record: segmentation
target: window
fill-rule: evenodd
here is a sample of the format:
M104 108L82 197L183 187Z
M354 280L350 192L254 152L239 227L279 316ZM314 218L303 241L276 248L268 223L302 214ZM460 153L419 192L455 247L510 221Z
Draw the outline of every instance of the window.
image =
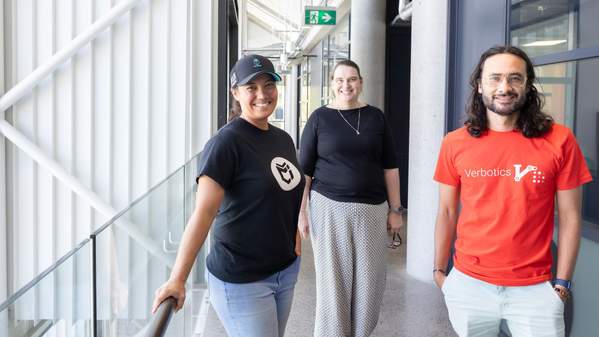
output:
M268 122L279 128L284 130L285 118L284 112L285 94L285 87L284 80L277 82L278 98L277 105L274 111L269 118Z
M329 103L334 99L330 87L330 79L332 70L337 62L349 58L349 21L346 17L331 34L322 41L322 65L323 83L321 95L321 104L325 105Z
M599 57L587 60L566 62L555 64L540 66L535 69L538 79L538 88L545 96L546 102L544 110L552 115L558 123L564 123L573 130L576 136L594 180L583 187L583 219L586 223L593 224L599 227L599 176L599 96L595 93L599 85Z
M599 233L599 169L599 95L595 94L599 86L599 33L599 26L596 22L596 18L599 13L599 0L534 0L520 1L512 0L510 8L510 33L508 41L526 51L537 66L535 70L538 80L538 88L545 96L545 111L553 116L556 121L569 127L574 132L594 180L583 187L583 221L587 229L591 229L593 233ZM591 239L599 242L596 234L589 234ZM547 64L538 64L544 60ZM580 51L586 48L585 52Z
M310 107L310 99L309 95L310 91L310 59L306 58L305 62L301 64L300 76L301 80L300 99L299 123L298 127L300 138L310 113L309 109Z
M596 16L599 12L599 1L593 0L543 0L519 1L511 0L510 18L511 44L522 48L532 57L582 48L599 46L599 27Z

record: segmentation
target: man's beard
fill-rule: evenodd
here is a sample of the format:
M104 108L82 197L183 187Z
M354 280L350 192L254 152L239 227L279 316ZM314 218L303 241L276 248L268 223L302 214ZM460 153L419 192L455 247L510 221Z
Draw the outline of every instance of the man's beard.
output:
M509 92L503 95L495 95L498 96L512 96L517 98L511 104L507 105L503 105L495 104L492 96L482 95L483 102L486 108L491 111L499 115L504 116L508 116L512 115L517 112L519 112L524 105L526 100L526 95L519 95L514 92Z

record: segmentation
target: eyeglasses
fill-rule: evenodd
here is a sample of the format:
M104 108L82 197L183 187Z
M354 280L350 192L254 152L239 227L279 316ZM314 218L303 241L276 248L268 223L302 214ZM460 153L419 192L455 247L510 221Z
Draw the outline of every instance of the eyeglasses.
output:
M402 243L402 239L399 233L395 232L394 232L392 236L392 240L388 245L389 248L394 249L398 248Z
M517 88L523 87L526 83L526 78L520 74L492 74L483 80L487 85L491 87L498 87L505 79L509 86Z

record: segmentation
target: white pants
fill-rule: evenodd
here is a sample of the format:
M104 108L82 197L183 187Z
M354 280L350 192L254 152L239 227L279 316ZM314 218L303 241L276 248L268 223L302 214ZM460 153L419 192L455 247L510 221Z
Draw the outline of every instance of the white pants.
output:
M513 337L564 337L565 329L563 316L564 304L552 287L550 281L528 286L498 286L471 277L454 268L445 281L442 287L451 323L457 334L461 337L496 337L499 332L499 325L504 318Z

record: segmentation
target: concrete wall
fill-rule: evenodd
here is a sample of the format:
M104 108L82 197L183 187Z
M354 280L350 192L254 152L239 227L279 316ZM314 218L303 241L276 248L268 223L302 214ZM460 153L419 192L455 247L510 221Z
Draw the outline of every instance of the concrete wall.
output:
M599 313L598 307L599 303L599 292L598 288L599 280L599 271L597 268L597 261L599 261L599 243L583 238L573 281L573 293L572 328L570 337L580 337L599 336L599 327L597 320Z
M409 205L407 235L410 243L407 248L407 272L413 277L430 282L432 278L434 251L434 228L438 198L438 186L432 179L441 142L445 132L446 119L447 75L447 61L449 1L413 1L411 49L410 102L410 118L408 191Z
M351 5L350 36L351 42L351 59L357 63L360 67L364 82L363 91L361 97L364 101L379 108L384 108L385 98L385 59L386 55L385 51L386 20L386 1L356 0L352 0Z

